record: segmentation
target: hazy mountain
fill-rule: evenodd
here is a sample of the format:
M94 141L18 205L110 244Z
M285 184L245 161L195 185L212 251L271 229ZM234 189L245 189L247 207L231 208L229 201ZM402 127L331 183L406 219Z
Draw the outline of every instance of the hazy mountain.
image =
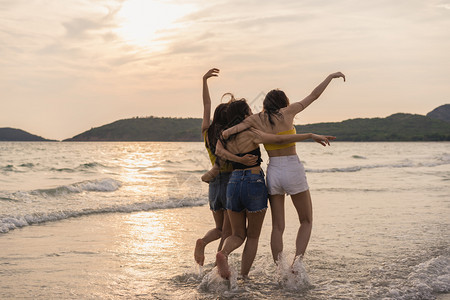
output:
M135 118L119 120L112 123L89 130L64 141L201 141L200 130L202 120L193 118L164 118L148 117L146 118Z
M341 122L329 123L320 123L296 126L298 132L310 132L336 136L339 141L450 141L450 123L420 115L411 114L398 113L385 118L364 118L352 119Z
M297 132L310 132L337 136L339 141L450 141L450 123L428 116L438 111L439 115L444 115L450 105L446 104L431 112L426 116L414 114L397 113L385 118L360 118L347 120L340 122L310 124L306 125L296 125ZM200 130L202 120L198 118L166 118L148 117L146 118L136 118L120 120L100 127L91 129L64 141L202 141Z
M8 128L0 128L0 141L51 141L49 140L36 135L34 135L20 129Z
M441 106L440 106L427 114L426 116L432 118L441 120L446 122L450 122L450 104L446 104Z

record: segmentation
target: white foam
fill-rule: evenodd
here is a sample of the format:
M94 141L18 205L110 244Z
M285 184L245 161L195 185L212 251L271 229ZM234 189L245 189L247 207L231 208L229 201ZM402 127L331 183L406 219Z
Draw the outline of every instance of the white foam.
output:
M292 258L285 254L281 253L277 262L277 279L280 285L285 289L291 291L303 291L308 289L312 287L311 282L306 270L305 265L301 256L296 257L292 264Z
M218 294L222 294L226 295L228 293L233 293L237 288L237 273L235 269L230 265L231 276L229 280L225 279L220 276L218 272L217 267L215 267L203 277L202 281L197 288L204 291L212 292Z
M416 266L413 271L407 279L415 284L413 285L424 285L430 288L434 292L442 293L445 292L450 292L450 258L443 256L438 256Z
M144 202L110 206L99 208L89 208L77 210L72 210L56 211L44 213L38 213L16 216L0 216L0 233L5 233L14 229L36 224L47 222L57 221L70 218L95 214L123 212L128 213L132 212L156 210L157 209L168 209L182 207L188 207L204 205L206 200L198 198L196 199L169 199L163 202Z
M408 168L431 167L435 167L443 165L450 164L450 160L444 156L443 156L434 159L434 160L426 162L421 162L415 163L408 160L401 162L389 164L377 164L359 165L344 167L337 168L317 169L313 169L305 168L305 172L318 173L328 173L341 172L345 173L350 172L356 172L367 169L388 168Z
M434 299L436 293L450 293L450 258L443 255L433 258L414 267L412 271L409 275L405 283L400 287L390 288L389 293L391 298L404 300L409 299Z
M120 181L110 178L105 178L103 179L89 180L68 185L60 186L55 188L49 189L41 189L29 192L33 195L53 196L72 193L93 192L112 192L117 190L123 185Z

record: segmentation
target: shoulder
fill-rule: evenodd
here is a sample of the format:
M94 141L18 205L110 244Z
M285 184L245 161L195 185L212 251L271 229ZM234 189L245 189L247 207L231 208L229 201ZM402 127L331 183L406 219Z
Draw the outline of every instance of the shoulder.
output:
M240 133L239 133L237 137L241 139L253 139L256 135L253 129L250 129L243 131Z
M257 134L254 133L253 130L248 129L246 130L241 132L237 134L235 138L229 143L236 147L236 149L242 150L251 147L255 144L255 140L257 139ZM244 151L237 151L240 152L246 152Z
M302 106L300 103L296 102L295 102L281 109L280 108L280 113L285 117L289 118L293 118Z
M247 124L249 124L253 126L254 125L257 123L260 117L259 118L260 113L256 113L258 114L252 114L252 115L247 117L243 122Z
M262 112L260 112L251 116L252 120L252 127L263 131L270 131L271 126L268 120L267 115L263 110Z

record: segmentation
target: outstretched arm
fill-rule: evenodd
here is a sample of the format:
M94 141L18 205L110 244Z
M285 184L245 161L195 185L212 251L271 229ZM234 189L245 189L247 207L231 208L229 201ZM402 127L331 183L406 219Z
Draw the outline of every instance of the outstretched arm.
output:
M203 120L201 128L202 133L209 128L210 124L211 114L211 100L209 92L209 90L207 82L208 78L218 76L219 70L220 69L214 68L208 71L203 77L203 88L202 92L203 102L203 106L204 110L203 115Z
M281 144L285 144L295 142L304 141L302 140L312 139L317 142L324 146L330 145L329 141L337 138L333 136L327 136L319 135L311 133L298 134L284 135L279 135L267 133L256 129L251 129L255 136L254 142L259 144L262 143Z
M252 166L256 164L258 157L254 155L248 154L242 157L237 156L233 154L224 148L222 142L218 140L216 145L216 149L215 154L219 157L223 158L227 160L237 162L248 166Z
M314 101L319 98L324 91L328 85L334 78L338 78L342 77L345 83L345 76L344 74L340 72L336 72L331 74L311 92L312 93L302 100L298 102L296 102L288 106L285 111L288 113L295 115L303 110L307 107Z

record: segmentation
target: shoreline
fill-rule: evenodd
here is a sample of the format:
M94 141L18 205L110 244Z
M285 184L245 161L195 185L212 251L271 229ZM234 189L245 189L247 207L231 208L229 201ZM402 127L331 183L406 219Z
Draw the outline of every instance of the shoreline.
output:
M214 224L208 204L194 207L183 207L136 212L116 212L88 215L28 226L0 235L0 243L2 250L0 299L25 298L43 299L52 298L78 299L83 298L135 298L184 299L209 299L213 295L223 294L224 290L205 291L204 277L213 269L218 240L206 247L204 268L196 267L193 256L196 240L204 235ZM327 299L329 285L341 280L336 276L346 269L346 264L356 263L365 257L337 243L330 237L324 237L324 231L333 230L337 220L333 218L333 212L328 209L334 207L339 200L330 201L320 196L315 196L315 207L316 223L306 257L307 271L314 285L313 290L296 292L308 299ZM290 298L291 292L281 290L276 280L277 269L271 258L270 246L271 216L269 208L263 225L257 257L250 273L251 281L246 284L239 281L237 295L242 292L244 298L248 296L245 286L259 289L264 287L261 293L263 299L279 299ZM286 210L285 251L292 252L298 223L296 213L291 201L286 199ZM230 255L233 271L238 272L243 246ZM337 259L335 266L324 266L322 260L326 257ZM439 300L450 300L450 294L433 294ZM355 243L362 243L356 234L350 234ZM382 276L378 275L373 281L383 280ZM261 276L270 281L261 283ZM345 251L339 254L339 246ZM376 261L370 261L376 267Z

